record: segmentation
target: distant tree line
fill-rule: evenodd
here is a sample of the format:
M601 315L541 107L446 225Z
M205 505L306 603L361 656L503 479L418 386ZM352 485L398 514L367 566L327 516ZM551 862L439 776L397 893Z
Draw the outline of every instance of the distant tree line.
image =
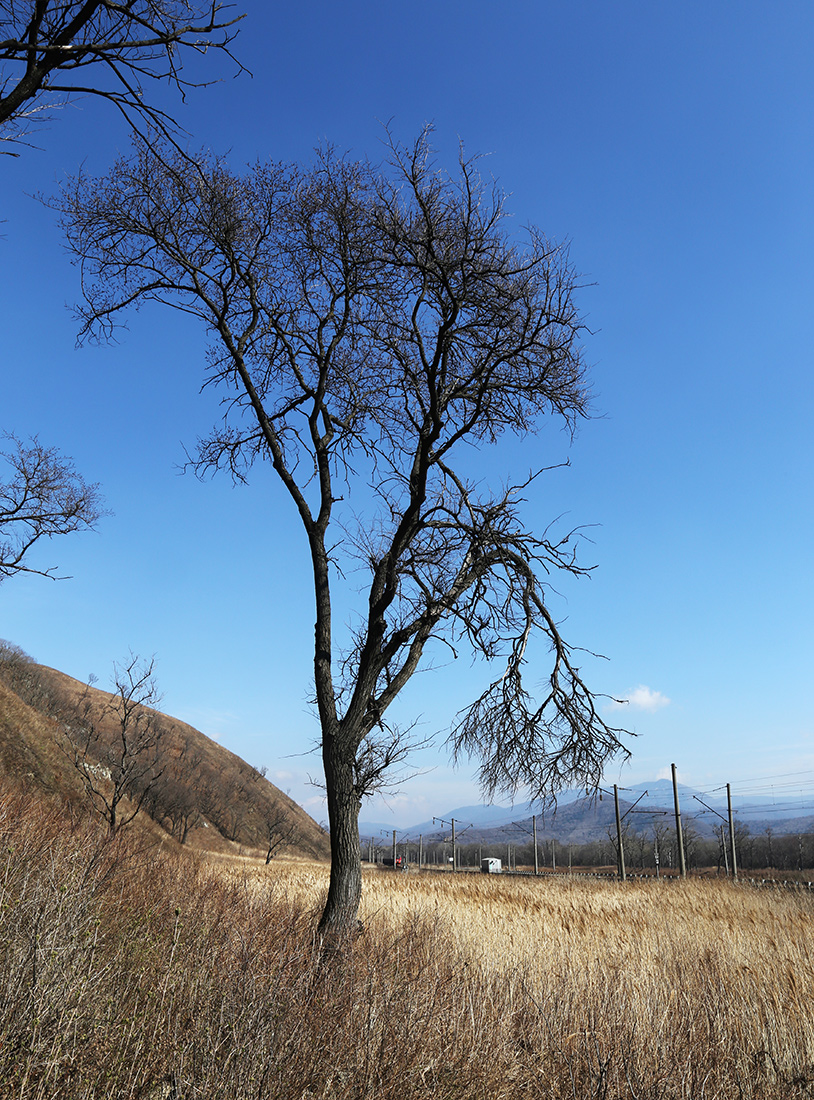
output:
M814 832L781 834L772 826L753 834L747 825L736 822L736 850L739 872L744 873L764 871L799 872L814 869ZM537 864L540 869L566 870L570 867L614 870L617 863L616 836L609 835L581 843L570 843L541 836L537 846ZM657 869L669 874L679 868L675 829L664 824L639 831L628 830L623 838L627 871L655 874ZM535 864L533 843L509 840L502 842L456 844L456 866L462 869L478 868L484 858L500 858L505 868L533 869ZM714 870L723 874L729 870L729 838L727 829L711 837L701 836L690 820L683 827L687 866L690 871ZM452 858L451 840L426 839L421 842L422 865L432 868L449 866ZM379 863L392 861L393 842L382 836L362 838L362 852L364 860ZM396 845L397 854L411 866L419 862L419 841L400 841Z

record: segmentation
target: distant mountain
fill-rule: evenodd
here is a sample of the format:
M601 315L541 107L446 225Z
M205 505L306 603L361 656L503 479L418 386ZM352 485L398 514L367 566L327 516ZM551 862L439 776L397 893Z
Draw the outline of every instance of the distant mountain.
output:
M510 807L495 805L481 805L457 807L440 816L397 831L397 840L417 840L420 835L427 841L442 840L451 836L451 821L455 821L456 835L462 843L522 843L532 837L535 816L539 840L554 838L564 842L579 843L606 837L608 828L615 822L613 799L586 798L583 790L565 792L558 798L557 805L544 811L538 802L523 802ZM393 827L361 821L360 836L379 838L390 834ZM626 809L628 804L619 802Z
M732 807L742 821L770 819L775 822L804 816L804 810L814 810L814 797L803 792L794 792L786 781L776 794L742 794L734 791L732 795ZM726 816L727 802L725 787L720 788L709 794L679 783L678 788L681 814L713 816L715 811ZM673 809L673 793L671 780L663 779L644 783L634 784L625 791L625 797L634 802L640 793L645 793L638 806L645 807L659 807Z
M364 837L378 837L392 832L395 827L400 839L416 839L420 836L434 836L450 831L449 824L454 818L458 831L473 825L478 830L486 827L495 828L508 825L513 821L530 819L533 814L542 815L539 803L526 801L509 807L496 804L482 804L462 806L452 809L437 817L402 828L396 827L392 824L360 819L359 823L360 835ZM569 790L558 795L558 805L562 806L584 798L584 790Z
M741 819L749 828L750 832L754 835L766 833L767 829L771 828L776 835L811 834L814 830L814 814L795 818L784 817L779 819L775 818L747 818Z
M612 794L587 799L583 790L568 790L558 797L556 807L544 812L538 803L524 802L509 807L491 804L457 807L435 818L397 830L397 840L441 840L451 835L451 821L455 819L456 833L463 843L522 843L531 836L534 814L539 839L555 839L563 843L582 843L606 838L609 830L615 831L615 813ZM803 794L779 804L770 797L743 796L733 797L733 806L737 819L757 835L770 827L778 834L814 831L814 816L805 816L801 811L814 807ZM668 827L673 827L674 802L672 780L659 779L620 789L620 811L633 831L646 832L657 818L663 818ZM706 838L715 834L727 812L726 794L705 794L687 785L677 784L682 820ZM378 840L392 833L393 825L360 821L360 835Z
M624 791L624 797L631 803L638 802L643 807L673 807L673 788L672 781L668 779L661 779L635 784L625 788L620 788L620 797ZM677 783L679 798L682 809L694 795L701 795L701 792L684 784Z

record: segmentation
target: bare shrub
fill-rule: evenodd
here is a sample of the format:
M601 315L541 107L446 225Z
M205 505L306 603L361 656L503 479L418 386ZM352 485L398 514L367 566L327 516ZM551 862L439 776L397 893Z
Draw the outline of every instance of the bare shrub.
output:
M133 653L122 666L114 664L113 692L109 694L92 691L90 685L81 698L71 721L65 724L64 751L73 764L83 784L89 805L107 824L110 835L114 836L135 819L163 774L166 763L164 749L166 729L155 708L161 699L154 678L154 659L143 661Z

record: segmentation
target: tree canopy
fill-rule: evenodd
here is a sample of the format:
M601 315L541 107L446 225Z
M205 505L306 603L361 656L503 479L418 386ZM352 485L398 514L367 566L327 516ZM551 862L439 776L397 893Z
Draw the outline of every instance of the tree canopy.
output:
M147 81L169 81L182 94L195 84L183 76L183 52L214 48L228 53L236 18L222 19L225 4L211 0L0 0L0 139L2 152L11 152L6 143L19 142L52 111L79 95L107 98L135 125L146 123L155 130L166 134L174 128L172 117L153 103L144 90Z
M8 448L0 453L0 477L5 473L6 481L0 480L0 580L21 573L32 573L54 578L57 566L42 567L32 564L31 553L37 544L54 536L92 528L105 513L98 484L87 484L76 470L72 461L54 448L45 448L36 437L26 442L11 433L2 433Z

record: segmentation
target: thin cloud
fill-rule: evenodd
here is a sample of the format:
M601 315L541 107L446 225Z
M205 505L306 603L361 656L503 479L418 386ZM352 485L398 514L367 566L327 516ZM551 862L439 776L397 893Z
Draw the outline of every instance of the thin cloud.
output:
M610 709L625 709L630 708L652 713L662 709L670 704L671 700L660 691L654 690L645 685L640 685L619 700L615 700L610 705Z

